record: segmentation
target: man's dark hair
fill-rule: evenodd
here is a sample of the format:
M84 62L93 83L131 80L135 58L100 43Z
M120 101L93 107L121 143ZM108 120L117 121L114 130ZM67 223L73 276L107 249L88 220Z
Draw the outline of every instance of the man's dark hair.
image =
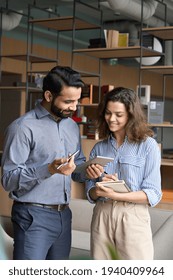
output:
M79 73L71 68L66 66L57 66L53 68L52 68L44 78L43 81L43 93L48 90L49 91L51 92L54 97L61 95L62 88L65 86L70 86L78 88L80 87L84 87L84 83L81 79L81 77Z

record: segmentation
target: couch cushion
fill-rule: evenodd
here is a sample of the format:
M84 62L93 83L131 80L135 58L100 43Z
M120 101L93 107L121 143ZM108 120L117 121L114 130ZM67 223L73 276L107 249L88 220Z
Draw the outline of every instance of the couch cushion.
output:
M72 246L73 248L77 248L86 250L90 250L90 233L88 232L80 231L76 230L72 230Z
M72 199L70 203L70 207L72 211L72 229L75 230L86 232L90 232L90 226L93 210L94 204L92 204L85 199Z
M172 260L173 258L173 244L172 239L173 221L173 215L171 215L165 220L161 227L157 230L153 236L154 252L154 259L157 260Z
M13 258L13 238L10 237L6 232L1 225L0 223L0 259L7 259L12 260Z
M6 233L11 237L13 237L13 227L11 219L11 217L7 216L2 216L4 215L0 216L0 218L1 224Z
M165 210L156 208L149 207L149 211L151 218L151 225L153 236L157 231L170 216L173 215L173 211L169 210Z

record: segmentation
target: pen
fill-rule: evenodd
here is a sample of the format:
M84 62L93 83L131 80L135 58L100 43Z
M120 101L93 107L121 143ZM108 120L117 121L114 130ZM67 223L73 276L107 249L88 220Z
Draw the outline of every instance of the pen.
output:
M67 164L69 161L71 157L72 156L70 156L67 161L67 162L60 164L57 168L57 170L62 167L62 166Z
M116 179L112 179L115 181L119 180L118 179L117 174L115 174ZM103 173L104 174L106 174L104 175L108 174L105 170Z
M57 170L61 167L69 162L72 156L75 156L79 151L78 149L77 151L70 155L68 158L67 162L60 164L57 168Z

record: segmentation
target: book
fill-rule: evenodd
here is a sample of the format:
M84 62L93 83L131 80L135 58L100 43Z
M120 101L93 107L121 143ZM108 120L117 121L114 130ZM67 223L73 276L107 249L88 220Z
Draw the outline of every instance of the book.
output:
M106 42L106 47L109 48L126 47L128 47L129 43L129 33L120 33L119 31L115 30L107 30L107 33L105 30Z
M115 181L103 181L98 183L105 187L112 188L115 192L124 193L129 192L131 191L129 187L127 185L124 180L119 180Z
M129 41L129 33L119 33L118 42L118 47L128 47Z
M114 48L118 47L118 41L119 35L119 31L115 30L108 30L107 33L107 37L106 44L107 42L106 47L109 48Z
M80 101L81 104L92 104L93 94L93 85L91 84L89 85L85 85L85 86L82 90Z

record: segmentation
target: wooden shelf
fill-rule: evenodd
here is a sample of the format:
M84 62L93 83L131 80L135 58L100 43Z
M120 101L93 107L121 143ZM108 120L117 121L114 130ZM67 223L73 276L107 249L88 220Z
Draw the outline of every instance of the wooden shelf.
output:
M144 28L143 27L142 32L144 32L164 40L173 40L173 26L162 26L164 27L148 28Z
M83 107L98 107L98 103L93 103L89 104L79 104L76 106Z
M91 72L83 71L77 69L73 69L80 73L82 77L97 77L97 78L101 76L100 74Z
M153 127L162 127L169 128L173 128L173 124L169 124L163 123L157 124L153 123L149 123L148 126Z
M163 65L165 66L142 66L140 69L143 71L149 71L156 72L163 75L173 75L173 66L167 66Z
M17 54L11 55L12 54L8 55L3 55L2 58L7 58L19 60L24 61L26 62L28 58L29 60L29 62L34 63L56 63L59 61L56 59L52 59L36 55L32 54L27 55L25 54Z
M161 202L167 202L165 203L173 202L173 190L168 189L164 189L162 190L163 194Z
M161 163L162 166L173 166L173 159L168 159L162 158Z
M74 28L76 30L96 29L101 27L95 24L89 23L80 19L73 19L75 18L71 16L66 17L58 17L46 19L38 19L30 20L29 23L37 24L45 28L45 27L59 31L72 31L73 29ZM73 26L74 24L74 27Z
M131 47L112 48L99 48L81 49L77 49L73 50L73 53L82 54L97 58L103 59L116 58L133 58L140 57L142 51L142 56L145 57L151 57L160 56L164 55L164 54L150 49L138 46L133 46Z
M25 91L26 89L26 87L24 86L0 86L0 90L16 91ZM42 90L40 88L32 87L28 87L28 91L33 92L41 92Z

